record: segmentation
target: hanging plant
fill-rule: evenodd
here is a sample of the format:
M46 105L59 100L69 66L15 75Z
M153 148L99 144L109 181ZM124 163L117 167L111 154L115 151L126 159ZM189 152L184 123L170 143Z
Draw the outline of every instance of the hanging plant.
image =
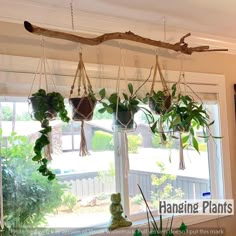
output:
M122 97L121 95L120 97L118 92L114 93L107 97L107 101L108 102L104 101L100 103L104 106L97 111L101 113L107 112L111 114L113 114L113 126L115 130L122 130L133 129L135 124L134 120L134 116L138 111L142 111L145 115L147 120L150 125L154 123L154 118L152 114L149 110L142 106L142 100L137 97L137 93L139 89L140 89L142 85L134 92L133 86L131 82L128 85L128 89L129 93L122 93ZM105 92L105 97L106 95L106 90Z
M93 91L91 83L86 71L82 57L82 53L80 53L80 56L79 61L71 89L70 94L69 102L72 107L72 119L75 121L81 121L81 135L80 150L79 154L80 156L84 156L89 155L89 152L88 152L86 140L84 128L84 121L88 121L92 119L93 117L93 112L95 107L98 100L97 100ZM73 91L75 86L75 83L78 78L78 86L77 90L78 92L77 97L70 97L73 95ZM98 93L101 97L101 99L103 99L105 95L105 90L103 89ZM83 87L82 96L81 93L81 87Z
M169 109L171 105L171 100L172 98L170 93L165 79L162 73L160 65L158 59L158 55L156 55L156 62L154 70L153 78L151 87L150 92L146 94L144 101L146 102L148 101L149 106L151 110L153 113L158 115L158 118L152 126L151 128L153 133L156 135L160 135L162 145L166 143L167 139L163 126L163 116ZM156 79L157 70L158 70L162 86L162 90L154 91Z
M198 137L207 139L210 137L217 138L221 137L216 137L211 134L210 130L210 126L214 124L214 121L211 121L208 113L202 102L199 102L189 95L184 95L180 93L177 94L176 89L177 84L172 85L172 103L170 107L167 112L163 116L163 121L168 125L171 136L175 138L175 132L179 133L180 147L180 162L179 169L185 169L185 166L183 158L183 149L192 146L198 153L199 151ZM200 129L200 127L203 131L203 136L197 136L194 129Z
M35 120L39 121L41 125L40 136L36 139L35 144L33 149L35 154L32 160L38 162L40 165L38 170L43 176L47 176L49 180L53 180L55 178L55 174L48 168L48 162L52 160L51 156L50 137L52 128L49 121L55 119L59 114L60 119L64 122L69 122L69 118L67 115L67 111L64 104L64 97L58 92L52 91L54 92L47 92L48 88L45 57L44 55L40 60L39 64L40 66L40 86L41 84L41 75L44 74L45 84L46 90L40 87L37 92L31 94L28 99L29 104L32 108L31 117ZM32 90L34 83L35 79L34 77L33 83L30 90ZM43 67L43 73L42 70L42 65ZM37 70L35 76L36 78Z
M32 115L34 119L40 122L42 130L39 131L41 135L35 142L34 149L35 156L31 160L36 161L41 165L38 170L42 175L47 176L49 180L53 180L55 178L55 174L48 168L48 162L51 158L50 157L51 152L50 147L50 135L52 128L50 125L49 121L56 118L58 113L61 120L65 122L69 122L69 117L67 116L67 112L65 108L64 101L64 97L60 93L56 92L47 93L44 89L39 89L36 93L32 94L32 95L29 99L32 105L33 111Z
M124 64L124 60L122 50L120 50L120 62L118 70L118 76L116 86L116 92L111 94L110 96L107 96L105 89L104 91L107 102L105 101L101 102L103 107L97 111L101 113L107 112L113 115L113 130L131 130L135 129L137 125L134 120L134 116L137 112L141 110L145 115L149 125L153 124L154 118L152 112L140 105L143 104L142 99L138 98L137 95L138 92L149 79L151 75L152 67L150 73L147 79L143 82L135 92L132 83L128 83L128 93L123 92L122 94L120 91L120 83L121 75L120 77L121 67L121 63L125 71Z

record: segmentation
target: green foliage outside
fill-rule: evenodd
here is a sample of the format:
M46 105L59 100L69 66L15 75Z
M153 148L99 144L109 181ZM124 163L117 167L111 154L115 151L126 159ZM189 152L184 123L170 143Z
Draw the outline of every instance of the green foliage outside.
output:
M13 119L13 104L12 102L10 106L8 102L7 104L2 103L2 109L1 107L2 117L2 121L12 121ZM32 120L29 113L27 112L23 112L25 113L17 114L16 117L16 121L28 121ZM16 105L16 109L18 109L17 106L17 102Z
M13 110L12 106L2 106L1 110L2 114L2 120L5 121L12 121L13 117Z
M165 144L163 144L161 143L161 139L159 135L153 135L152 138L152 147L157 148L167 148L169 149L178 148L179 142L179 140L177 139L172 138L171 140L171 138L167 141L165 141Z
M128 148L129 152L134 153L138 153L138 149L142 142L142 138L141 135L127 135L128 141Z
M151 195L152 201L152 205L153 207L158 208L159 204L159 201L163 199L174 199L172 200L178 199L182 199L184 195L184 192L179 188L174 189L172 183L171 185L171 181L177 180L175 175L165 174L165 167L163 163L159 162L157 162L157 164L160 170L161 175L153 175L151 176L152 184L155 188Z
M99 171L98 173L98 177L103 183L104 181L104 183L113 181L113 178L110 177L115 177L115 167L113 162L110 162L109 165L109 169L105 171Z
M36 163L31 160L33 154L32 145L26 136L17 136L14 132L8 139L8 147L2 147L2 168L3 190L4 223L5 226L2 232L2 235L16 235L15 230L17 227L17 235L29 235L26 233L27 227L31 227L31 233L33 227L41 226L46 223L46 215L49 213L53 213L62 203L63 188L65 189L64 185L59 184L57 180L50 181L40 174L37 170L38 167ZM0 135L0 142L2 142L2 135Z
M102 131L98 130L100 131L95 131L92 140L92 147L93 151L100 151L113 150L114 148L113 139L113 135L109 133Z
M206 152L207 150L207 143L205 143L201 142L203 143L199 143L199 151L202 152Z
M141 194L136 194L132 199L132 203L137 205L141 205L143 202L143 198Z
M161 139L159 135L153 135L152 138L152 146L155 148L160 148L161 146Z
M65 192L62 197L62 205L65 206L72 212L74 207L76 206L77 201L77 197L73 194L69 192Z
M113 118L112 114L108 113L109 112L101 113L97 111L103 107L102 104L97 104L94 110L93 116L93 120L98 120L107 119L112 120Z

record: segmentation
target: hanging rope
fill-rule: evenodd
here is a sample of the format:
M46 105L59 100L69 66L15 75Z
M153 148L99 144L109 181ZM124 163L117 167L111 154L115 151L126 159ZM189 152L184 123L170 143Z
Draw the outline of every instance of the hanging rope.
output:
M81 133L80 150L79 155L82 156L90 155L90 154L87 148L87 144L85 134L84 125L84 121L87 120L91 120L93 115L94 109L96 104L96 100L95 100L91 83L86 71L82 56L82 54L80 51L79 56L79 60L74 79L72 84L71 87L69 98L70 103L72 106L73 112L72 119L75 121L81 121ZM77 82L77 97L72 98L73 93L75 86L76 80ZM81 86L83 91L81 92Z
M41 89L45 88L46 94L50 93L49 92L49 79L48 74L50 74L50 69L48 62L46 58L45 49L45 42L41 35L40 39L41 41L42 56L41 54L34 76L30 89L30 91L28 97L29 107L34 105L32 104L34 100L31 100L31 97L35 82L36 82L37 76L38 75L40 76L38 77L39 83L38 90ZM53 160L51 155L53 150L50 145L52 142L52 137L51 133L47 134L50 144L46 146L45 145L44 152L45 156L49 161ZM54 119L56 115L54 111L51 111L50 108L47 112L46 110L47 115L47 119ZM57 91L56 85L53 77L50 77L50 78L52 82L54 92L55 91ZM35 120L34 114L33 110L28 112L30 113L32 119ZM32 110L35 108L31 108ZM44 101L47 102L49 101Z
M113 127L115 127L115 130L124 130L131 129L133 128L133 125L134 123L136 128L136 124L134 121L134 115L132 111L133 110L121 111L119 110L120 94L120 89L121 71L121 65L123 68L124 77L127 85L127 77L125 71L124 57L122 51L121 44L120 46L120 60L118 70L118 77L116 85L116 90L117 98L116 105L115 120L115 124L113 124ZM131 125L132 127L130 127Z
M73 0L71 0L70 5L71 21L72 29L72 30L76 29L74 27L74 17L73 4Z

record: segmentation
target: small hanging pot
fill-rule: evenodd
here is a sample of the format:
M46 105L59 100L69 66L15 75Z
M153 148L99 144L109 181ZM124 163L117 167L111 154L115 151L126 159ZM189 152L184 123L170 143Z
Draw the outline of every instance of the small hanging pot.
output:
M80 150L79 154L80 156L84 156L89 155L89 150L88 152L87 145L85 136L84 125L84 121L88 121L92 119L93 115L93 112L97 101L94 95L92 88L91 83L87 74L85 68L82 57L82 53L80 53L80 57L78 65L72 86L71 87L69 102L72 107L72 119L75 121L81 121L81 135ZM76 97L71 97L73 93L74 88L77 77L78 79L78 96ZM82 95L80 94L81 90L81 87L83 87L83 91Z
M75 121L80 121L84 120L88 121L92 120L93 116L93 112L96 105L96 101L92 100L91 98L87 96L88 97L83 97L71 98L69 99L69 103L70 103L73 109L72 110L72 119Z
M32 119L37 120L38 120L39 112L42 112L42 104L44 104L44 108L43 111L46 118L47 116L47 120L53 120L57 117L57 113L55 109L53 107L52 103L52 99L51 97L46 95L45 97L39 96L33 96L28 98L29 104L31 105L32 111L30 115L31 115Z
M129 129L133 129L134 127L135 122L134 121L134 117L132 112L128 110L129 111L118 111L113 113L113 129L116 130Z

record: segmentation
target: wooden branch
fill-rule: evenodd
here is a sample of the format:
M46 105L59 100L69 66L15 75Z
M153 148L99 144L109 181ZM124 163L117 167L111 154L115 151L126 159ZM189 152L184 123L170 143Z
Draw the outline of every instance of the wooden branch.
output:
M119 39L128 40L136 42L154 46L168 49L172 50L186 54L192 54L193 52L197 52L220 51L228 51L228 49L209 49L209 46L188 47L188 44L183 41L192 34L189 33L182 37L178 43L172 44L160 41L153 40L148 38L145 38L135 34L130 31L123 33L120 32L108 33L102 35L94 38L86 38L68 33L51 30L43 28L33 25L29 22L25 21L24 26L26 30L32 33L49 37L62 39L80 43L90 45L98 45L106 41L115 39Z

